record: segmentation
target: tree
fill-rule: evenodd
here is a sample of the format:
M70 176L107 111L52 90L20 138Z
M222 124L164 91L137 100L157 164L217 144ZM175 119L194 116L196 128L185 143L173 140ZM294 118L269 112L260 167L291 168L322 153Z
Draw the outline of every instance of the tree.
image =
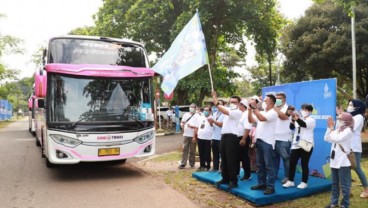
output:
M16 77L19 73L19 71L15 69L12 70L7 68L3 63L1 59L2 55L7 54L17 54L22 53L23 49L22 50L19 46L22 42L22 40L18 38L8 35L2 35L0 32L0 81L5 79L7 78L11 79ZM5 15L1 14L0 13L0 18L5 17Z
M254 1L222 0L218 1L204 0L192 0L188 1L178 0L106 0L98 13L94 16L97 34L105 36L129 38L144 43L149 52L159 57L166 52L175 38L185 25L198 9L200 15L202 26L206 39L206 44L213 75L215 90L227 94L235 93L235 84L231 81L240 75L225 67L223 58L235 53L245 64L246 46L246 41L245 37L249 37L257 43L256 48L261 56L267 56L269 61L273 59L275 54L278 31L282 26L282 18L275 8L275 0ZM176 104L182 104L192 102L201 103L203 98L210 95L209 73L206 66L179 82L174 94L179 96L175 96Z
M284 65L283 77L287 77L291 81L300 81L312 79L320 79L334 77L338 77L338 86L344 86L346 91L351 91L351 79L352 75L351 66L351 40L350 19L347 13L340 7L336 7L331 1L327 1L319 5L314 5L306 11L306 15L293 24L286 28L282 40L282 51L286 57ZM358 87L357 93L359 97L364 98L368 91L367 81L368 77L368 61L367 57L368 47L367 39L368 35L368 13L367 6L356 7L356 38L358 54L357 57L357 81Z

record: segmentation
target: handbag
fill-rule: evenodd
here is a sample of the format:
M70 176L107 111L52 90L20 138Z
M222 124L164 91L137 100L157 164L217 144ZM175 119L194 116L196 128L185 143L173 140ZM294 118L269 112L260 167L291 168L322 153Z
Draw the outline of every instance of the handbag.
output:
M298 144L299 148L300 147L307 152L310 152L313 145L311 145L313 144L305 140L301 139Z
M347 154L347 156L351 164L350 168L355 170L357 166L356 161L355 155L353 151L351 150L349 154ZM339 144L340 147L342 151L346 154L346 152L345 152L343 147L341 147L343 146Z

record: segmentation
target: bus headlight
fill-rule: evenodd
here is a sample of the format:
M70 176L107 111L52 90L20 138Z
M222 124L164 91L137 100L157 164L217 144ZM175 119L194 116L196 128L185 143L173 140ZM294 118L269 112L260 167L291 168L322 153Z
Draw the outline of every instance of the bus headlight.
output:
M135 138L134 141L140 144L142 144L148 141L153 138L154 134L154 133L155 132L151 131L147 133L146 133Z
M75 147L81 144L82 142L82 141L69 137L63 135L57 134L50 134L50 137L57 143L63 145L67 147Z

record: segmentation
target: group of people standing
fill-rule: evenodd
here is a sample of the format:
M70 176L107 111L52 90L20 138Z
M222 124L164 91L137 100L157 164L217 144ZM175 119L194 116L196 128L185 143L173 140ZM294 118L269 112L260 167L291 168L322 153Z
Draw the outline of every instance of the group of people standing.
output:
M251 147L255 146L256 153L257 185L251 187L251 190L261 190L266 195L275 193L275 182L277 178L281 159L283 160L284 174L280 179L284 188L293 187L297 163L301 160L302 174L302 179L297 186L298 190L308 188L309 161L313 152L314 142L314 129L316 125L315 119L311 117L314 107L310 104L302 104L300 111L296 111L294 107L286 104L286 95L281 92L274 95L270 94L266 95L262 102L258 97L243 99L237 96L232 96L226 106L224 101L217 98L216 92L212 92L213 100L213 106L206 106L202 109L191 103L190 112L184 115L181 121L181 126L184 131L184 142L182 160L179 169L185 168L189 157L189 165L194 168L196 144L198 144L200 163L199 171L217 171L221 172L222 179L215 184L228 184L229 189L238 187L238 177L240 173L240 162L245 175L239 179L245 181L251 179L251 160L248 153ZM351 129L352 133L349 137L351 145L343 145L348 153L351 148L356 153L357 163L360 164L361 152L361 144L360 133L363 127L362 125L347 126L348 122L344 123L348 128L340 128L342 123L339 124L336 130L332 130L335 123L329 120L325 140L334 144L342 141L341 137L335 138L335 134L343 129ZM351 165L335 161L340 157L340 151L330 150L335 152L335 157L331 159L332 179L338 177L340 168ZM351 100L347 110L352 118L359 115L359 124L363 118L356 100ZM367 197L368 191L367 184L364 174L358 164L357 172L365 189L360 197ZM340 113L339 118L346 118L345 113ZM213 156L213 166L211 170L211 151ZM333 195L338 195L338 190L333 189ZM333 199L331 205L336 204ZM341 183L341 178L336 184ZM343 190L343 194L348 190ZM339 170L335 172L334 168Z

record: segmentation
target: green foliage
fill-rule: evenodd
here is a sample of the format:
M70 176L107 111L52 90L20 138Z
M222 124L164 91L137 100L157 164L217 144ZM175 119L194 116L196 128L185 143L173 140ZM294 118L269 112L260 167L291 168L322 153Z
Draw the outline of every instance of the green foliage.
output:
M12 79L16 78L19 73L19 70L13 69L7 69L6 65L3 64L1 58L4 54L22 54L24 49L23 49L18 46L24 42L20 39L9 35L2 35L0 32L0 81L1 81L8 78ZM6 17L5 15L1 14L0 13L0 18Z
M182 0L106 0L94 18L96 26L95 31L97 35L132 39L144 43L149 53L160 57L166 52L177 35L198 9L200 15L202 26L206 39L207 49L214 81L215 90L225 95L230 95L235 92L236 87L233 79L238 76L231 68L244 61L246 53L246 37L255 40L257 52L271 63L275 54L279 32L284 22L275 7L275 0L265 0L261 1L255 0L247 1L229 0L225 1L197 0L186 1ZM207 66L182 80L174 91L174 104L186 104L190 102L201 103L204 96L210 96L211 89Z
M352 91L351 86L352 69L351 56L351 32L350 18L341 7L336 7L331 1L327 1L319 5L314 5L306 11L306 15L298 20L295 24L289 25L285 30L282 39L282 51L285 55L287 60L284 63L284 68L281 78L288 77L290 81L302 81L312 79L322 79L326 78L337 77L339 87L344 87L343 91ZM368 11L367 6L356 7L356 26L357 60L357 93L360 98L364 98L368 92L368 87L367 83L368 75L368 44L367 40L368 34Z

